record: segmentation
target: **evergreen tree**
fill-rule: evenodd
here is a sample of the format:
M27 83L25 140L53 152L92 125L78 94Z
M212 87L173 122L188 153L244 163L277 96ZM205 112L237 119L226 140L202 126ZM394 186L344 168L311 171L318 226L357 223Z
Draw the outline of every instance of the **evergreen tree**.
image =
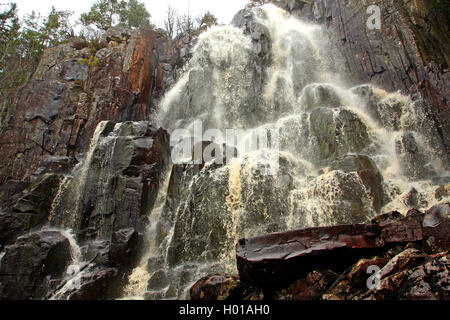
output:
M83 13L80 18L81 23L86 27L94 26L99 29L105 31L114 26L121 25L130 28L150 28L150 20L149 22L150 14L146 9L144 3L140 2L137 0L122 1L116 0L97 0L92 6L88 13Z
M203 29L207 28L211 26L217 25L217 19L211 12L207 11L204 15L199 17L197 20L199 28L199 29Z
M124 8L120 11L120 20L121 20L120 24L126 27L131 28L136 28L147 29L151 27L150 20L150 13L145 9L145 4L136 0L129 0L129 2L124 4Z
M19 33L20 27L19 20L17 16L17 4L11 4L6 10L0 13L0 75L5 72L5 64L10 56L16 54L16 48L18 44L20 32Z

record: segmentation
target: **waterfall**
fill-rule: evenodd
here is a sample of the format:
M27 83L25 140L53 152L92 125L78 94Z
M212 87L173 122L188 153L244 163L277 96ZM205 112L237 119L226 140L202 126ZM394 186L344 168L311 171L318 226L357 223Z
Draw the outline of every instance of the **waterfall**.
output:
M100 137L105 128L108 124L108 122L104 121L99 123L92 137L88 151L84 159L76 165L71 174L64 177L64 178L60 185L54 200L51 206L51 210L49 218L50 225L74 230L79 230L79 222L80 212L82 209L82 203L85 196L87 180L94 156L94 153L100 142Z
M206 163L201 168L186 164L178 176L179 165L168 175L180 192L175 196L168 191L165 206L152 216L151 230L155 235L152 247L130 280L139 290L133 292L150 299L188 298L187 288L202 276L216 272L235 272L234 247L239 238L304 227L366 222L379 213L393 209L402 210L412 206L422 209L449 198L437 197L439 186L435 181L448 175L445 166L433 150L434 132L417 129L428 125L426 117L418 112L414 101L398 93L389 93L366 83L353 88L346 76L345 65L319 25L304 23L271 4L249 11L255 32L246 35L241 28L230 26L214 27L200 35L192 57L180 79L161 102L159 123L171 133L178 129L188 129L194 137L194 122L203 121L203 133L209 129L277 130L280 136L279 168L274 175L261 175L261 162L251 153L244 153L223 166Z

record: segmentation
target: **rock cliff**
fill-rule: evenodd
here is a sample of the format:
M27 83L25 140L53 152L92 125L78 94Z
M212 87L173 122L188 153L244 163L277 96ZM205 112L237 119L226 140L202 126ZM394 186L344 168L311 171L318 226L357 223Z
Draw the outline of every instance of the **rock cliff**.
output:
M139 31L133 32L119 28L109 30L97 46L93 46L78 40L46 50L33 77L19 92L17 104L10 106L0 137L1 152L0 177L0 185L10 181L27 179L34 173L43 159L51 157L77 157L87 152L92 136L99 122L107 120L116 122L152 120L151 114L155 112L157 102L174 80L174 70L179 62L179 50L162 35L154 31Z
M148 299L185 297L189 287L192 299L341 299L448 298L448 221L450 133L449 129L448 16L436 11L429 0L415 0L402 4L393 0L381 1L382 30L367 29L367 2L352 0L283 0L277 4L292 14L272 8L239 11L231 25L212 28L194 40L187 36L169 40L156 31L131 31L119 28L110 29L97 44L77 39L47 50L31 80L19 90L15 103L8 108L0 126L0 299L104 299L138 295ZM197 164L171 164L170 135L175 128L192 127L195 120L201 120L210 128L276 128L281 134L278 172L273 175L263 175L267 168L249 155L238 161L215 163L203 159ZM376 265L382 269L380 290L367 291L364 285L365 267ZM221 150L236 155L237 149L203 140L192 148ZM345 83L332 84L324 81L324 75L341 76ZM415 207L403 215L395 211L379 216L383 212ZM341 255L346 258L336 265L334 259ZM423 212L437 202L443 205ZM239 271L239 276L222 273Z
M281 0L279 5L298 17L322 24L336 42L351 72L354 81L370 82L389 91L399 90L421 101L418 107L423 108L427 116L435 122L434 130L438 130L440 138L446 147L447 154L442 155L448 157L450 145L449 103L450 89L448 84L450 80L449 63L450 41L448 35L448 7L437 8L436 3L441 1L417 0L404 2L392 0L376 1L381 10L381 30L371 30L366 26L371 14L366 12L371 3L367 1L347 0L338 1L328 0Z

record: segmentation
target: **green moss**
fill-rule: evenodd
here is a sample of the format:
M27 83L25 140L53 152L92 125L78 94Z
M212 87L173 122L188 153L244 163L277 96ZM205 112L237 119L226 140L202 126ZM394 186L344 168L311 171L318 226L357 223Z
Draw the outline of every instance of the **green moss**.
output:
M81 64L86 65L90 67L96 67L100 65L102 65L101 64L100 60L96 57L95 56L91 56L88 60L87 58L81 60L80 63Z

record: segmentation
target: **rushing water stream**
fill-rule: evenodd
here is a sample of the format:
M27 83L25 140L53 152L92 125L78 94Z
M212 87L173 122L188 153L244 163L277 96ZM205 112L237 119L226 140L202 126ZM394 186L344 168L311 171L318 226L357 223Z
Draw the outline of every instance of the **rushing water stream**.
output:
M446 163L442 163L432 126L410 98L367 85L353 87L346 75L344 64L320 26L304 23L276 7L270 5L251 10L252 34L233 26L213 27L199 37L190 60L179 80L162 101L159 116L159 124L171 133L178 129L188 129L193 136L195 123L201 120L204 132L210 129L272 130L279 133L279 152L274 165L278 169L271 175L261 174L264 165L254 153L244 153L223 166L208 162L203 166L177 165L166 176L150 218L146 234L148 245L140 265L130 276L125 298L167 299L188 297L188 288L202 276L216 272L236 272L234 253L235 245L239 238L304 227L367 222L378 213L415 207L422 210L436 203L449 200L439 196L438 178L448 176ZM67 181L62 184L60 193L71 193L71 198L83 198L83 182L89 178L90 154L75 171L76 187L66 188ZM114 137L98 139L105 123L100 123L89 149L101 144L112 153L116 151ZM61 221L54 224L67 228L76 228L78 206L72 221ZM103 207L108 205L107 187L100 189L98 201ZM102 168L107 168L112 156L103 160ZM270 155L273 150L267 149L261 152Z

